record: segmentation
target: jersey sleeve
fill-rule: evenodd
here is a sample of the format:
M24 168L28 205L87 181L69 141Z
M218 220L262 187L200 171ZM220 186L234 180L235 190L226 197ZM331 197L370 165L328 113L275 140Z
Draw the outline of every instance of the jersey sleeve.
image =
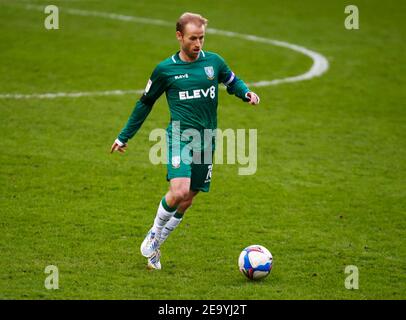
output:
M150 78L147 83L146 87L142 96L140 100L145 104L151 107L153 106L155 102L162 94L166 89L166 79L161 67L158 65L154 70L152 73Z
M227 88L227 92L230 94L235 95L244 101L249 101L245 95L250 91L246 84L245 84L243 80L239 79L229 67L225 61L222 57L218 56L220 61L219 70L219 82L223 83Z
M138 131L149 114L153 108L144 103L140 100L138 100L126 124L118 136L118 140L123 143L125 143L135 135L137 131Z
M148 82L143 94L136 104L126 124L118 136L119 142L125 143L135 135L142 125L151 111L152 108L157 99L159 98L166 89L166 83L164 75L161 69L158 65L153 72Z

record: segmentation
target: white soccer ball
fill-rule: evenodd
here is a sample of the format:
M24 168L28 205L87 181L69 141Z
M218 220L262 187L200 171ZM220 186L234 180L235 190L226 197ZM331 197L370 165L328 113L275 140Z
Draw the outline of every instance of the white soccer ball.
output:
M244 274L248 278L252 280L260 279L266 277L270 273L272 269L273 259L272 255L270 251L264 247L260 245L251 245L244 249L240 254L238 261L239 268L240 272Z

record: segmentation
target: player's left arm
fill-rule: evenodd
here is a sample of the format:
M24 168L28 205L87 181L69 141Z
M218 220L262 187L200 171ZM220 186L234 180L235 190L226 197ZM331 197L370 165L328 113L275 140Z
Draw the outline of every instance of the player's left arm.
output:
M219 78L219 82L222 82L226 86L228 94L232 94L238 97L244 101L249 103L253 105L259 104L260 100L259 96L255 93L251 91L244 82L243 80L238 78L231 70L223 59L219 57L221 61L220 64Z

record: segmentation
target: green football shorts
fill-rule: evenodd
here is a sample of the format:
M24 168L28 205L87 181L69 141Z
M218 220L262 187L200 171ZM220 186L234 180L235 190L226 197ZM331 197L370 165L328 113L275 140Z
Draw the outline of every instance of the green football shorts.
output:
M213 163L212 159L214 152L211 152L211 157L207 156L209 152L199 151L195 151L188 147L187 143L182 141L180 144L180 154L173 154L171 139L167 139L168 146L167 155L168 153L167 169L167 182L174 178L184 177L191 178L191 185L190 189L194 191L199 191L208 192L210 187Z

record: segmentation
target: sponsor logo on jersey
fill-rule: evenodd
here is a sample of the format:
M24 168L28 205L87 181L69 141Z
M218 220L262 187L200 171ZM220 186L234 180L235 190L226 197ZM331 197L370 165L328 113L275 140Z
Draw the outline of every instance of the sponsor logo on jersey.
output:
M182 100L205 98L209 97L213 100L216 96L216 89L214 85L206 89L198 89L187 91L179 91L179 99Z
M176 80L179 79L185 79L186 77L186 80L189 76L187 73L186 74L174 76L174 77Z
M209 80L213 80L214 78L214 70L213 66L206 66L208 67L204 67L205 72Z

